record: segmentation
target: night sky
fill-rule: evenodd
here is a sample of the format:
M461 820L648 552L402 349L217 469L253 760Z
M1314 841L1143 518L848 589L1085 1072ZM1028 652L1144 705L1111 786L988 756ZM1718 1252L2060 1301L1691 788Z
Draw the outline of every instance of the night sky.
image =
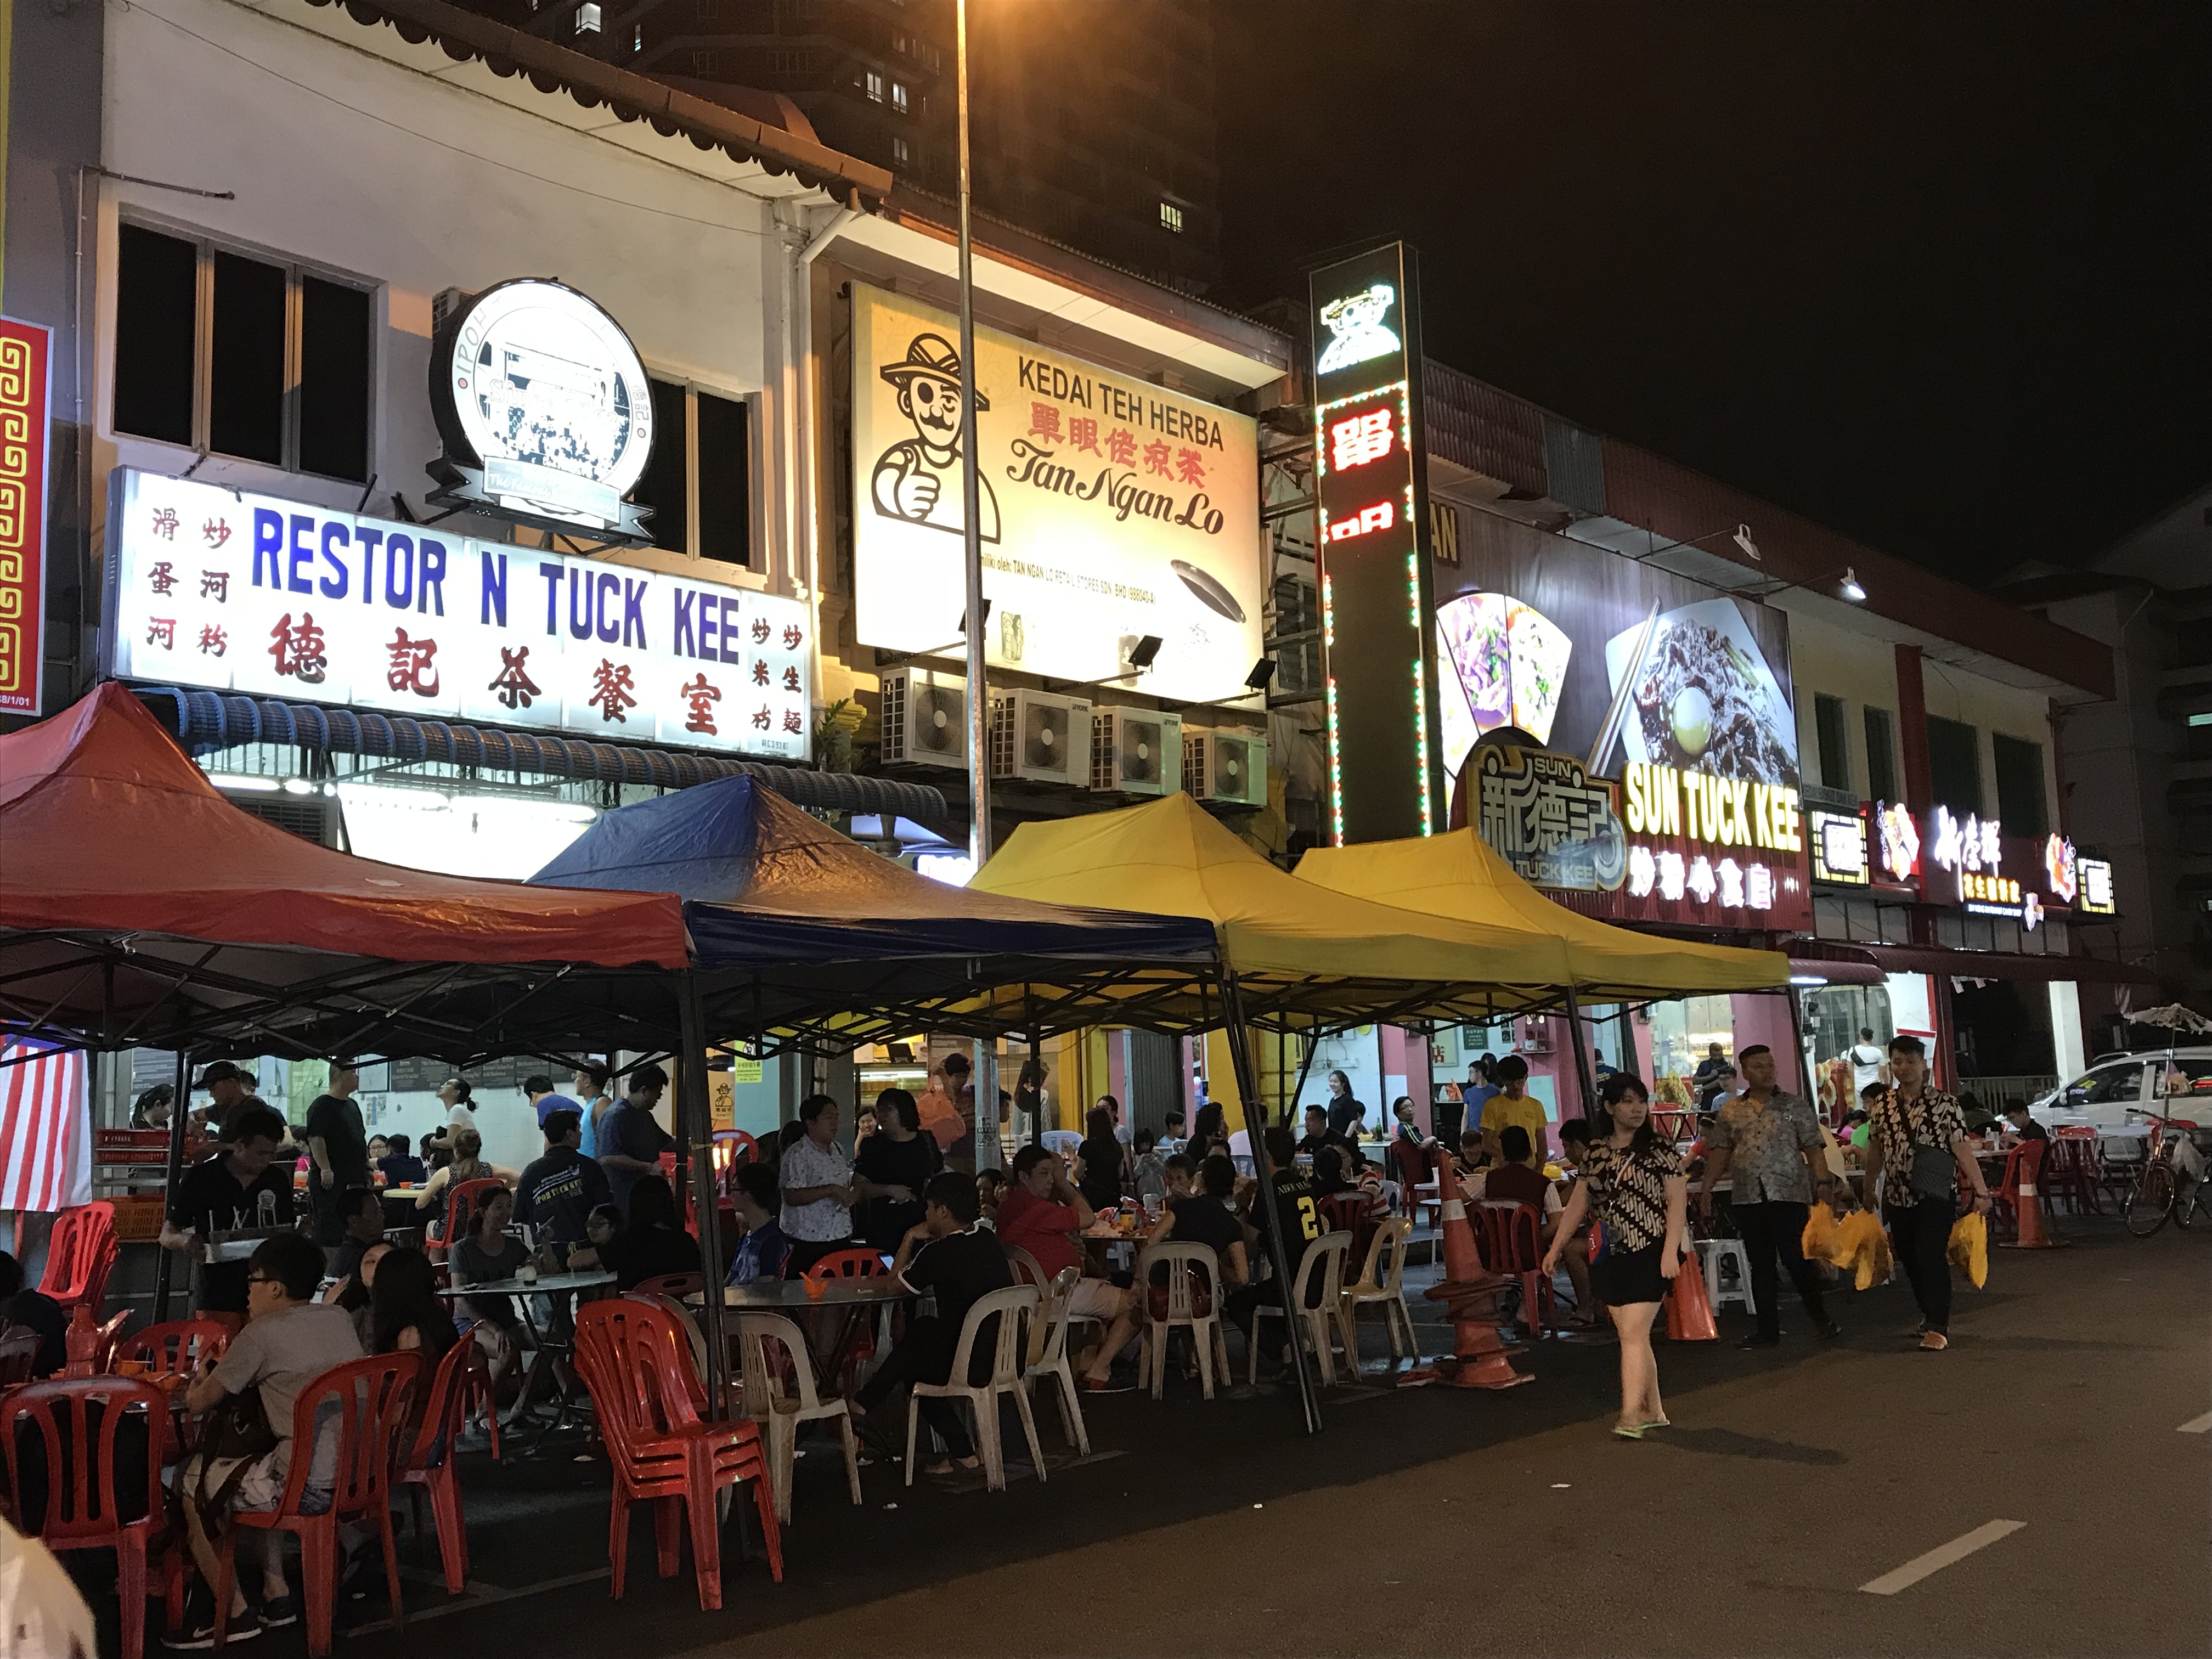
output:
M1427 353L1591 428L1636 441L1900 556L1978 584L2027 559L2077 564L2212 478L2212 6L2139 4L1480 3L1474 0L1216 0L1226 289L1232 304L1304 291L1303 266L1348 243L1402 235L1420 251Z

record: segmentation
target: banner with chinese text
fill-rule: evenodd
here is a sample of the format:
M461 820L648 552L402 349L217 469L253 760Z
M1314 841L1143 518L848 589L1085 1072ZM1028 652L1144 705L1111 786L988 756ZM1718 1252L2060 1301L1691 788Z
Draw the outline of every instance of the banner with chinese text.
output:
M35 715L41 712L45 569L46 493L49 456L49 389L50 331L38 325L0 318L0 712Z
M604 741L635 741L802 761L811 753L811 613L803 603L702 579L447 534L434 527L382 520L119 468L111 476L106 571L107 672L115 678L565 733Z

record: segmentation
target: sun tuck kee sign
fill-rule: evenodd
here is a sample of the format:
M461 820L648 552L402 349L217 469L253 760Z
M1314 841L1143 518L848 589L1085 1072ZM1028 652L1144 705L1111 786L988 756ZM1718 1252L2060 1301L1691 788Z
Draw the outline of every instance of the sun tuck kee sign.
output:
M993 331L976 329L980 523L989 663L1080 682L1125 675L1129 651L1147 635L1163 641L1152 667L1121 683L1150 694L1200 702L1236 696L1262 647L1256 428L1251 418ZM896 651L929 652L959 641L964 600L960 375L956 319L902 297L858 286L854 292L853 487L857 633L860 642Z
M810 755L811 690L809 608L796 600L652 570L447 534L434 527L373 519L119 467L111 474L105 598L112 677L143 682L565 733L605 742L644 742L793 760Z

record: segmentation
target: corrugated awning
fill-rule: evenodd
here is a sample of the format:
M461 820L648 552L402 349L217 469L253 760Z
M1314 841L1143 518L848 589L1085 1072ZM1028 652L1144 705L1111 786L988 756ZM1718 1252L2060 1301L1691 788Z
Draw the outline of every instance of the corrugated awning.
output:
M2146 971L2097 958L2058 954L2035 955L1883 944L1800 940L1790 948L1793 959L1807 960L1812 971L1821 971L1826 962L1870 961L1886 973L1917 973L1963 978L2054 981L2063 981L2148 984L2154 977Z
M471 725L181 689L141 687L136 693L194 755L258 741L327 751L483 767L500 770L678 789L729 776L750 775L800 806L827 811L901 815L926 821L946 821L950 811L941 792L932 787L864 775L831 773L630 744L593 743Z

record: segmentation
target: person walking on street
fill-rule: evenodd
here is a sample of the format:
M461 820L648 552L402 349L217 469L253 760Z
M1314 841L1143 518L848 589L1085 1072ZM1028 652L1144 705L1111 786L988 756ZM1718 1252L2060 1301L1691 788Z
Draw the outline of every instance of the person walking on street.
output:
M1649 1097L1640 1081L1625 1073L1610 1079L1600 1092L1603 1108L1593 1124L1596 1133L1540 1267L1547 1277L1556 1271L1563 1249L1589 1213L1595 1215L1601 1239L1601 1255L1590 1268L1591 1290L1607 1304L1620 1338L1622 1404L1614 1434L1638 1440L1650 1428L1668 1426L1650 1340L1651 1327L1686 1251L1686 1185L1682 1158L1650 1124Z
M1748 1086L1745 1093L1723 1103L1706 1137L1708 1160L1699 1201L1700 1216L1711 1222L1716 1187L1723 1178L1732 1178L1731 1209L1747 1255L1756 1330L1738 1345L1747 1349L1780 1343L1778 1258L1788 1272L1820 1336L1832 1341L1842 1329L1825 1310L1820 1270L1803 1256L1800 1243L1813 1201L1826 1201L1832 1189L1818 1120L1809 1102L1777 1086L1777 1062L1770 1048L1756 1044L1740 1052L1739 1061Z
M1917 1334L1922 1350L1935 1352L1947 1348L1951 1291L1948 1244L1955 1210L1954 1169L1972 1188L1975 1212L1987 1215L1992 1203L1967 1134L1960 1104L1953 1095L1929 1087L1925 1048L1918 1037L1902 1035L1893 1037L1887 1050L1893 1085L1875 1098L1870 1109L1864 1189L1869 1206L1877 1203L1889 1231L1895 1255L1905 1268L1923 1316Z

